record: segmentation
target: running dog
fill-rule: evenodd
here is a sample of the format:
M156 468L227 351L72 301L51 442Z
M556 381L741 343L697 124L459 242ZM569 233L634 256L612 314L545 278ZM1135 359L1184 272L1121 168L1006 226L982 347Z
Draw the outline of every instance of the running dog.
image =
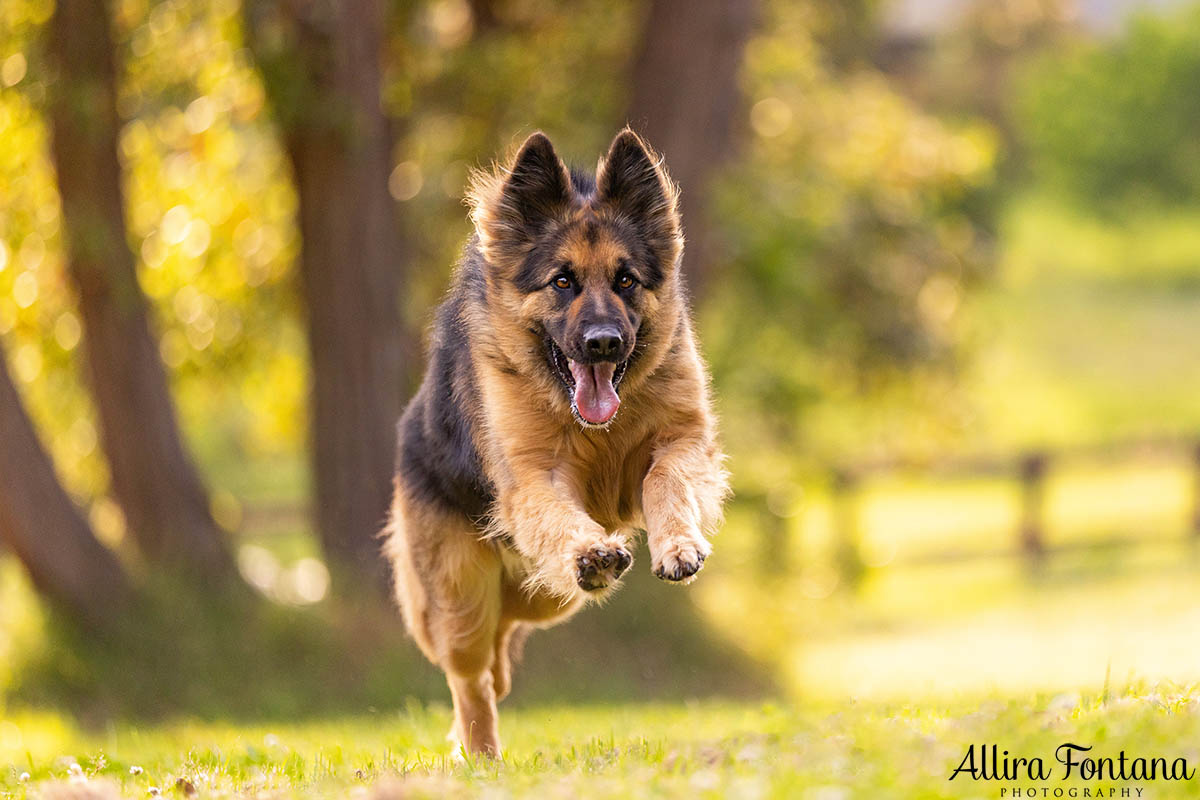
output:
M496 704L511 688L510 649L533 627L548 627L611 592L632 562L632 538L645 531L654 575L668 582L685 583L694 578L711 551L708 537L719 523L728 488L704 364L698 352L680 267L683 240L676 188L657 154L628 128L616 136L594 175L566 169L546 135L533 133L506 166L474 175L468 200L475 229L435 318L425 379L400 420L395 492L385 547L406 626L424 654L445 672L455 706L452 737L472 752L500 756Z

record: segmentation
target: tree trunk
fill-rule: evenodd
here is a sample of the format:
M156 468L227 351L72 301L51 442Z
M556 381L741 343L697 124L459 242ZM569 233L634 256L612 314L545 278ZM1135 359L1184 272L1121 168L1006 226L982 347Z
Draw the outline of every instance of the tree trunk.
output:
M392 134L380 103L384 12L381 0L315 0L280 3L264 1L247 4L253 44L292 163L299 200L301 290L307 311L312 373L311 431L314 465L316 518L323 548L332 565L358 579L367 576L385 586L385 570L376 538L388 510L394 466L395 426L402 405L407 361L416 348L401 316L399 295L403 272L398 219L387 184L391 168Z
M739 80L745 47L757 15L758 0L653 0L632 70L632 96L627 120L665 157L669 172L681 188L681 211L688 239L683 266L694 295L701 298L712 276L713 242L706 217L709 180L734 150L734 121L743 110Z
M57 480L51 461L41 446L9 374L4 356L0 351L0 453L0 542L5 543L25 566L39 592L84 624L107 627L113 622L130 593L126 577L114 555L95 539L90 529Z
M58 70L51 96L52 147L67 236L67 268L77 293L83 321L87 371L98 412L104 448L110 465L113 492L124 511L129 528L147 558L211 575L228 573L233 566L209 509L206 492L182 442L159 353L147 320L147 302L138 283L133 257L127 242L117 145L116 81L107 0L58 0L50 27L50 53Z

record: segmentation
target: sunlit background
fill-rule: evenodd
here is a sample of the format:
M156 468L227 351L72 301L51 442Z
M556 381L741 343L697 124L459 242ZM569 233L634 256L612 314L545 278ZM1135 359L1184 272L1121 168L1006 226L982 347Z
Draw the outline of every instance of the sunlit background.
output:
M712 267L695 301L701 339L710 363L737 495L701 580L668 602L694 605L697 641L719 643L757 676L726 675L720 691L776 689L790 698L936 695L1022 689L1069 692L1134 681L1199 682L1200 559L1200 7L1183 2L1020 0L855 2L766 0L737 70L740 99L728 156L705 187L702 219L686 219L690 231L704 229ZM238 572L273 608L278 670L350 671L364 678L353 703L440 696L437 680L399 637L399 620L388 611L360 619L340 604L310 516L306 317L296 289L300 237L291 167L246 35L239 0L119 0L114 7L121 159L129 241L185 436L211 492L212 516L231 533ZM387 184L404 238L403 311L418 324L427 319L469 230L462 199L468 171L502 154L535 127L547 131L566 158L590 166L626 117L630 55L646 15L641 5L613 0L579 2L430 0L391 8L382 97L396 140ZM47 95L55 90L42 45L53 0L4 0L0 17L0 334L10 371L65 486L96 534L136 575L141 567L110 485L95 411L82 375L84 329L64 267L63 220L48 146ZM216 714L226 707L194 683L131 700L100 685L128 668L117 653L79 650L40 604L17 559L0 553L0 708L66 704L98 716L158 710ZM619 639L627 615L663 599L665 588L643 586L632 603L582 615ZM708 680L682 657L647 667L659 686ZM282 689L251 697L267 713L299 713L305 705ZM517 697L540 698L534 669L519 675ZM147 629L192 628L186 609ZM202 611L214 636L241 623ZM380 655L366 643L386 638L397 655ZM533 639L533 664L556 663ZM644 637L658 634L646 620L630 624ZM330 653L323 631L340 630Z

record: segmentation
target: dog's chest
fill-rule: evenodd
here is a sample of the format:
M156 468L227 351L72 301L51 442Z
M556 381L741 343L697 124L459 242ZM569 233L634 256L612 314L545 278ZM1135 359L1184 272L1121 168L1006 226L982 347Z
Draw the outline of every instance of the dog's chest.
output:
M606 440L604 431L600 431L567 452L556 471L566 477L590 517L610 531L637 526L641 518L641 488L650 460L650 442L648 438L631 443L615 438Z

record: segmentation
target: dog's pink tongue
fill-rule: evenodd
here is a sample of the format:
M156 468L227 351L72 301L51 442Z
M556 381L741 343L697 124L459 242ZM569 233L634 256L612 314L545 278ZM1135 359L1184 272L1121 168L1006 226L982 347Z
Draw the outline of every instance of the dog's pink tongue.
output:
M592 424L603 424L611 420L617 411L620 401L613 385L613 377L616 365L609 362L590 364L584 364L571 360L569 366L575 381L574 399L576 408L583 419Z

